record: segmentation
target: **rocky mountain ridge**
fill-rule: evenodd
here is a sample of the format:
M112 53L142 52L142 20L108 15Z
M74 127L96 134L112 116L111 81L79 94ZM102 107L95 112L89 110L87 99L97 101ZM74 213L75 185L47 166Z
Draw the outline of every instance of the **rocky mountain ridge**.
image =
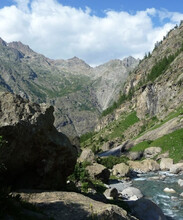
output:
M129 150L132 146L140 146L136 149L144 149L148 147L153 146L158 142L157 146L163 147L164 151L169 151L173 159L177 162L181 159L178 149L181 153L181 139L179 143L179 135L183 126L183 122L182 118L183 112L183 92L182 88L183 78L183 23L182 23L169 32L162 42L157 43L153 52L148 54L132 72L125 83L123 92L117 103L117 108L112 112L103 117L99 120L94 132L88 139L82 143L82 146L89 147L97 151L102 151L109 150L114 147L121 146L122 151L125 149ZM177 134L177 150L174 145L173 147L167 146L166 141L168 142L170 137L175 138Z
M127 58L123 61L111 61L105 64L95 68L91 67L83 61L76 57L66 60L52 60L36 53L27 46L19 42L7 43L0 38L0 90L12 92L32 101L40 103L45 102L55 106L55 127L70 136L76 136L92 130L95 126L101 111L108 107L118 96L129 73L138 63L139 61L131 57Z

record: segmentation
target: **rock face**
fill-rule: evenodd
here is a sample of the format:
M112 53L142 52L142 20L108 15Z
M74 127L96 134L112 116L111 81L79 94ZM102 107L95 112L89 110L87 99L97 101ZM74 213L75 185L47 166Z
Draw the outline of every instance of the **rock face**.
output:
M81 194L72 192L45 192L43 193L21 193L21 197L27 201L36 204L40 209L44 213L48 215L48 217L52 218L56 220L78 220L95 219L102 220L106 219L117 220L124 220L137 219L128 217L127 212L123 209L115 205L107 204L100 202L94 200Z
M44 104L39 105L28 101L9 93L0 93L0 133L8 143L0 149L0 163L4 163L7 169L6 177L6 181L16 187L21 188L29 188L54 189L58 189L64 186L66 181L67 176L71 174L75 165L77 156L76 149L71 144L67 137L61 133L59 133L53 125L54 121L53 110L54 112L53 106L49 107Z
M122 163L114 165L112 170L113 174L113 175L117 176L118 174L120 177L124 177L128 175L130 170L129 168L130 167L125 164L125 163Z
M99 179L105 183L107 183L109 179L110 173L110 171L104 166L100 164L96 163L95 163L91 165L86 167L86 169L91 177L97 179Z
M170 170L170 169L173 164L173 159L169 158L162 158L160 164L160 169L163 170Z
M141 173L146 173L152 171L158 171L160 168L159 164L155 161L151 159L145 159L147 160L139 161L129 161L129 164L130 168L136 172Z
M145 158L153 158L159 154L162 150L160 147L148 147L150 148L146 148L144 151L144 154L143 154Z

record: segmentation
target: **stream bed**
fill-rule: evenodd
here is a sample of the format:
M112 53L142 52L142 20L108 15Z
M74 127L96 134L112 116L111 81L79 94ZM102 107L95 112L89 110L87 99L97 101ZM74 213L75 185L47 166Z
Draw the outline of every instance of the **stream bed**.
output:
M183 220L183 199L180 195L183 191L183 187L181 188L178 184L178 179L183 179L183 176L178 175L174 175L167 172L160 172L156 173L141 174L138 178L133 179L132 184L135 187L141 190L141 191L145 196L147 198L153 201L161 208L165 215L172 217L175 220ZM154 180L150 177L154 177L159 175L166 175L166 178L163 180ZM167 193L163 191L166 187L171 188L172 188L177 192L175 193Z
M120 192L124 189L130 186L132 186L138 188L142 192L145 197L145 198L149 199L154 202L162 209L163 213L167 216L172 217L173 220L183 220L183 199L180 195L183 191L183 187L180 187L177 183L179 179L183 179L183 175L175 175L168 172L160 172L162 171L155 173L154 172L146 174L138 174L138 177L133 179L129 182L123 181L115 181L115 180L110 183L110 187L115 187ZM164 189L168 187L168 188L172 188L177 192L175 193L168 193L164 192ZM157 179L152 179L163 175L167 177L163 180Z

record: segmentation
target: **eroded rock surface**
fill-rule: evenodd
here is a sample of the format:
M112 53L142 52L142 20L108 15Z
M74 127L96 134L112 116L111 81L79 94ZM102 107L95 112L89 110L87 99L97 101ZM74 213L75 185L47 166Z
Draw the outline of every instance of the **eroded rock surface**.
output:
M76 149L71 144L68 138L61 133L59 133L53 125L54 121L53 113L54 109L52 106L48 106L44 104L39 105L25 100L19 96L16 96L10 93L0 93L0 133L7 142L7 144L0 149L0 163L4 163L7 169L6 176L5 175L6 182L16 187L50 189L57 189L63 187L65 184L67 176L72 173L76 162L77 154Z
M53 218L56 220L78 220L95 219L101 220L105 219L118 220L125 220L136 219L134 218L129 218L125 210L115 205L107 204L100 202L94 200L81 194L73 192L45 192L41 193L21 193L22 198L27 200L27 201L35 204L46 214L51 218Z

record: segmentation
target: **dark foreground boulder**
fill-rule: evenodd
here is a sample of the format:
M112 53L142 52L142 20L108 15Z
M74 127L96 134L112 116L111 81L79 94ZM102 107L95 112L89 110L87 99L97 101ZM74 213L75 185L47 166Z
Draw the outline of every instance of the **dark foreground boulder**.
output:
M76 162L77 154L76 149L71 144L68 138L61 133L59 133L53 125L54 121L54 117L53 114L54 108L45 104L37 105L39 104L32 103L10 93L0 93L0 135L8 142L4 146L0 148L0 164L4 164L7 169L5 175L5 179L7 183L19 188L30 188L53 189L57 189L62 188L65 184L67 176L72 173Z
M154 203L150 200L143 198L140 199L135 201L131 201L127 202L131 210L132 215L136 216L138 219L143 220L167 220L167 219L160 208Z
M103 202L96 201L90 198L78 193L72 192L60 192L40 192L20 193L21 197L25 200L36 205L39 209L42 212L52 219L59 220L84 220L88 219L95 220L93 219L100 220L138 220L128 215L128 214L125 210L115 205L103 203Z

